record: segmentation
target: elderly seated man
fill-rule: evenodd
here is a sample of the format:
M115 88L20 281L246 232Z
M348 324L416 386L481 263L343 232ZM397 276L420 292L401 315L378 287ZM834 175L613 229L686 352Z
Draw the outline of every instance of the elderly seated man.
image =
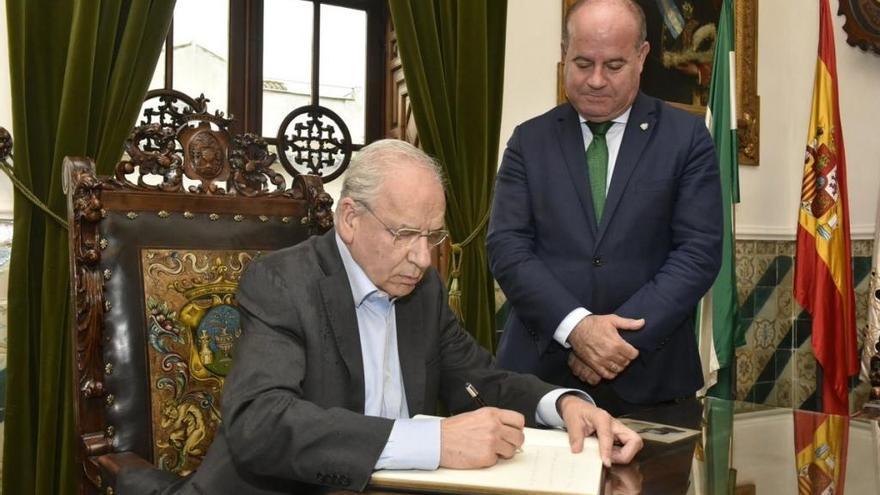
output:
M597 434L604 463L628 463L643 445L638 435L597 407L584 392L556 388L534 377L496 369L491 354L478 345L461 327L447 305L444 285L430 265L430 251L448 236L444 226L445 198L441 171L433 159L404 141L381 140L363 148L351 163L335 213L335 230L253 261L241 280L238 296L243 333L222 399L223 423L201 466L191 476L166 487L163 493L296 493L321 485L363 491L375 469L481 468L515 455L524 440L523 427L536 424L567 429L573 453L581 451L585 435ZM439 400L455 415L441 419L414 419L413 414L433 414ZM464 387L470 381L490 406L478 408ZM124 472L120 484L137 485L137 472Z

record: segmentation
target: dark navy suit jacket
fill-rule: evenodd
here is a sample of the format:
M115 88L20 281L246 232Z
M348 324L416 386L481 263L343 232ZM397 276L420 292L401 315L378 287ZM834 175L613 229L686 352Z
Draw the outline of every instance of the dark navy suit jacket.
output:
M601 221L597 226L593 207L581 125L576 111L568 102L518 126L509 141L499 170L487 242L491 270L512 305L498 351L498 365L513 370L533 373L552 383L571 385L573 376L566 363L568 351L553 340L553 333L563 318L579 305L592 312L647 320L643 330L620 334L641 353L610 385L622 399L636 403L652 403L691 395L703 385L694 330L694 316L697 303L713 283L720 265L722 232L721 191L714 145L702 119L674 108L653 97L639 94L633 105L614 168Z

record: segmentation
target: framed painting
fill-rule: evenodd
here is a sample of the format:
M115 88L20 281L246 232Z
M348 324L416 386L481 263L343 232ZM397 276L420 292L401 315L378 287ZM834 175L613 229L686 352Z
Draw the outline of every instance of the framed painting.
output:
M672 105L699 115L705 114L714 52L716 31L722 0L636 0L645 13L650 50L642 75L641 89L647 94L663 99ZM759 98L757 94L757 0L735 0L735 22L737 110L739 145L739 163L743 165L757 165L759 146ZM557 68L558 89L557 94L559 102L565 101L563 83L563 65L561 61ZM565 13L576 0L562 0L563 22Z

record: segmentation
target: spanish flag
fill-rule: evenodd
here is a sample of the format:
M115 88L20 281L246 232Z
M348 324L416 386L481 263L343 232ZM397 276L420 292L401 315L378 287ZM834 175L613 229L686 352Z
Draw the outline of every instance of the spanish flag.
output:
M847 378L857 373L855 318L844 144L840 122L833 27L827 0L820 0L819 44L810 121L807 140L797 235L796 265L794 279L795 298L812 316L812 347L823 372L822 399L824 412L848 415L848 397Z
M801 411L794 411L796 465L799 495L843 495L847 460L849 421L848 416L837 416Z

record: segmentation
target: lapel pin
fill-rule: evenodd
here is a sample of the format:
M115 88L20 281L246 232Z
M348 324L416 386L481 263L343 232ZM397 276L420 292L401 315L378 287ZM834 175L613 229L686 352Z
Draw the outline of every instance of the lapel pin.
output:
M640 124L640 128L644 131L648 129L649 124L646 122L644 122Z

